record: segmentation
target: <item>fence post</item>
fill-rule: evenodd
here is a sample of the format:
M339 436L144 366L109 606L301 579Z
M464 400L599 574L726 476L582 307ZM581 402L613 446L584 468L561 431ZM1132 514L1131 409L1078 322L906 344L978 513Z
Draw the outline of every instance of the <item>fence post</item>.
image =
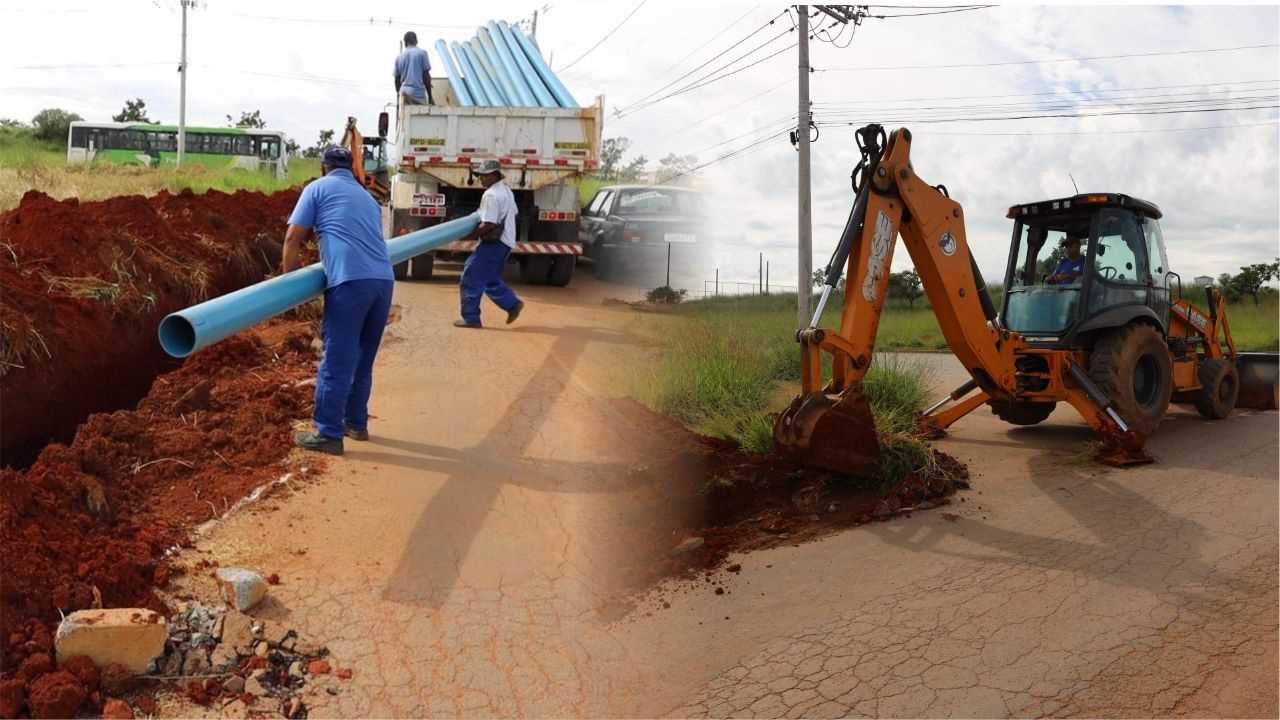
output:
M718 296L719 294L719 271L718 266L715 271L715 295Z

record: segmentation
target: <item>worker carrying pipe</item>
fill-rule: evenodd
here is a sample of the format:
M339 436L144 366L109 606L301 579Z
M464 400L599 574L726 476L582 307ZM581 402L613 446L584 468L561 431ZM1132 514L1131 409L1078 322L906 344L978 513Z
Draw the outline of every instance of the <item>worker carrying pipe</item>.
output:
M323 354L316 383L313 431L297 433L294 442L302 448L341 456L344 452L344 436L359 440L368 440L368 402L372 385L372 369L389 313L395 278L382 231L379 205L352 174L353 154L344 147L328 147L322 155L322 177L305 186L289 219L283 250L283 271L287 273L300 268L300 247L311 232L317 233L326 283L323 314Z
M394 72L396 90L403 105L434 105L431 88L430 70L431 68L429 56L426 50L419 47L416 33L408 30L403 37L404 48L395 61Z
M476 250L466 259L460 285L461 318L453 324L461 328L481 328L481 299L485 294L507 314L506 323L510 324L517 319L524 307L524 303L502 279L502 272L508 257L517 244L515 231L517 210L513 194L504 182L500 163L496 158L474 162L472 170L484 188L479 211L480 223L464 240L479 240Z

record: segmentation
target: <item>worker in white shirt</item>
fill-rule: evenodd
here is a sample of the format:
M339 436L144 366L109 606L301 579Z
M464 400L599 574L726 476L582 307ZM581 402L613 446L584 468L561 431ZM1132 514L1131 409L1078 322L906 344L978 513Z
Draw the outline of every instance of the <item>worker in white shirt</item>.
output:
M524 303L501 278L506 261L516 244L516 221L517 209L513 193L504 182L499 161L494 158L474 163L473 171L485 189L481 200L479 226L463 240L479 240L478 244L466 261L460 284L461 308L461 319L455 322L455 326L465 328L482 328L480 309L481 298L485 294L507 314L506 324L514 322L524 308Z

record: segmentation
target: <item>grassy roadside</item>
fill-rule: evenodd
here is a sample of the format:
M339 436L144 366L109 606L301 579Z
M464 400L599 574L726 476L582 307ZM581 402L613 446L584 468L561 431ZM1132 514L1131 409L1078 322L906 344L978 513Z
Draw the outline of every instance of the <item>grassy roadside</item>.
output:
M175 192L187 189L200 193L212 189L229 192L241 189L268 193L298 185L319 174L319 160L298 158L290 159L288 178L280 181L266 174L231 168L211 169L194 165L180 169L162 169L104 164L69 166L65 164L65 148L58 145L31 140L30 136L0 131L0 211L11 210L28 190L38 190L58 199L74 197L89 201L131 194L152 195L163 190Z

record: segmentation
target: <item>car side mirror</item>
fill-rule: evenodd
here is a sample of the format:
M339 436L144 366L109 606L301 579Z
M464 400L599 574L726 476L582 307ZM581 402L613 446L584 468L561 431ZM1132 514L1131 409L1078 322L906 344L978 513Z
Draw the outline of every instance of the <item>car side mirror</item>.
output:
M389 129L389 115L385 110L379 114L378 123L378 130L379 136L384 138L387 137Z

